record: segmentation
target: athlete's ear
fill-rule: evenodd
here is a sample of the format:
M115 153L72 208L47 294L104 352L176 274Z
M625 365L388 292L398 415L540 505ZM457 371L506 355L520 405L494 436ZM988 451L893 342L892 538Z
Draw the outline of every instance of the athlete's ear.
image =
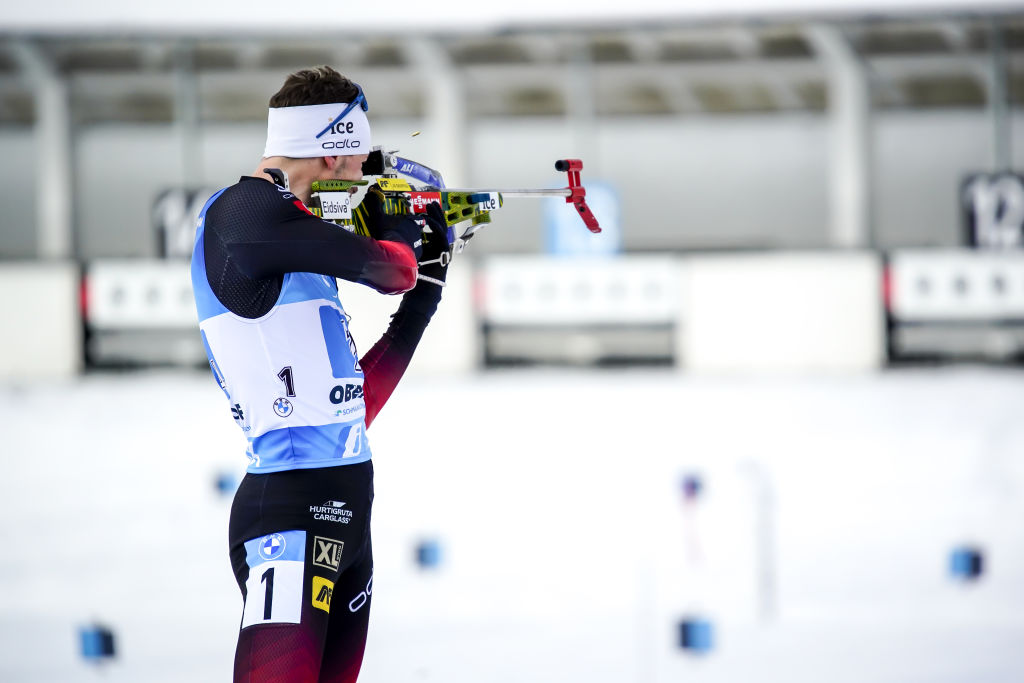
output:
M339 161L337 156L326 156L322 158L324 163L328 171L333 171L337 165L338 165Z

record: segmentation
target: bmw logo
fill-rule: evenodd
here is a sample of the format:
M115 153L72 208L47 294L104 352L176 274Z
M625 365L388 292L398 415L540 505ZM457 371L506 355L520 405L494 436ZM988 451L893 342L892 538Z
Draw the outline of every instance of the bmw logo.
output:
M280 533L273 533L262 538L259 543L258 552L259 556L265 560L272 560L282 555L285 549L286 543L285 539Z
M285 398L281 397L276 399L273 405L274 412L281 417L288 417L293 411L293 405Z

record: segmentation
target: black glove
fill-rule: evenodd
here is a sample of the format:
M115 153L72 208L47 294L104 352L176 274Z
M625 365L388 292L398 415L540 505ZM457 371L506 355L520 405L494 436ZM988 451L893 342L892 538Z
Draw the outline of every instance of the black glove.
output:
M422 250L422 256L419 260L419 279L444 287L448 266L451 260L454 237L454 230L447 225L444 212L438 203L434 202L429 204L424 219L425 223L424 242Z
M366 209L366 224L371 237L377 240L402 242L410 246L413 250L417 260L421 258L422 248L422 228L419 222L408 212L389 214L384 211L382 197L379 192L369 190L361 203Z

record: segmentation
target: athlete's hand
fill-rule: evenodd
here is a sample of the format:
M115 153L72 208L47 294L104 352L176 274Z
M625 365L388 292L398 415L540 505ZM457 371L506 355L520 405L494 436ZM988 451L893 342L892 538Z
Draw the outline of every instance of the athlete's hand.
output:
M384 211L383 199L380 193L371 189L366 194L362 203L366 208L367 222L367 227L371 237L378 240L401 242L411 246L418 261L421 257L422 249L422 229L420 225L409 213L389 214Z
M422 256L419 262L419 279L443 286L446 278L447 269L451 259L454 236L454 230L447 225L443 211L438 203L434 202L427 205L427 212L424 218L426 226Z

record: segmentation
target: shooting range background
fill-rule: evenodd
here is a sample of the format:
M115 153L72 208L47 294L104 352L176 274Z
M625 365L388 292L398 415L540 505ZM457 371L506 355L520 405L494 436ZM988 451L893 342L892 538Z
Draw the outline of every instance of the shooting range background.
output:
M926 3L734 2L682 9L650 3L585 15L519 3L515 16L449 7L415 21L411 3L397 25L359 7L308 32L286 17L217 5L197 24L184 9L51 4L45 17L26 5L0 11L0 152L17 163L0 166L0 317L0 420L9 444L0 500L0 681L227 681L242 603L225 554L232 485L244 472L243 441L209 372L175 350L195 336L189 299L173 310L152 301L128 312L79 305L79 277L92 286L176 293L175 259L163 260L153 209L163 191L215 189L254 169L263 143L265 101L291 70L328 61L367 87L376 141L442 170L453 185L560 187L553 159L579 155L587 179L608 183L620 199L623 256L594 261L545 255L545 205L510 201L452 269L450 291L403 384L370 432L376 473L374 611L362 682L629 681L1018 681L1024 679L1024 529L1024 429L1017 415L1024 388L1020 367L1005 361L1024 312L1001 318L973 297L937 312L995 324L996 334L925 365L893 363L899 308L885 307L894 273L969 290L1007 265L1009 297L1024 298L1019 251L981 257L967 248L960 185L967 174L1012 169L1024 156L1024 17L1010 2L937 7ZM358 346L368 349L397 301L343 287ZM84 363L82 347L106 333L145 359L130 368ZM96 662L82 656L81 628L110 628L117 656ZM601 364L601 350L638 352L634 363ZM493 359L531 355L540 365L497 367ZM983 571L973 577L956 552L979 553ZM594 292L623 290L613 307Z
M870 377L695 379L647 370L492 372L468 378L410 379L369 431L375 451L373 615L363 681L720 681L1019 681L1024 554L1020 541L1023 430L1015 410L1024 396L1021 373L989 368L898 371ZM230 496L218 496L212 482L220 472L239 474L239 438L207 376L149 373L5 389L0 396L12 453L30 453L0 485L5 537L11 549L0 560L3 681L221 681L229 678L240 603L224 550ZM115 629L119 658L95 672L79 658L76 626L94 621ZM984 580L971 584L949 578L949 552L962 543L982 547L988 563ZM678 648L678 622L689 617L713 622L715 649L701 656ZM439 543L441 558L436 568L416 565L416 547L424 541ZM687 503L683 483L692 474L704 480L702 495ZM438 412L451 415L451 426L438 430ZM105 434L102 449L90 443L90 434Z

